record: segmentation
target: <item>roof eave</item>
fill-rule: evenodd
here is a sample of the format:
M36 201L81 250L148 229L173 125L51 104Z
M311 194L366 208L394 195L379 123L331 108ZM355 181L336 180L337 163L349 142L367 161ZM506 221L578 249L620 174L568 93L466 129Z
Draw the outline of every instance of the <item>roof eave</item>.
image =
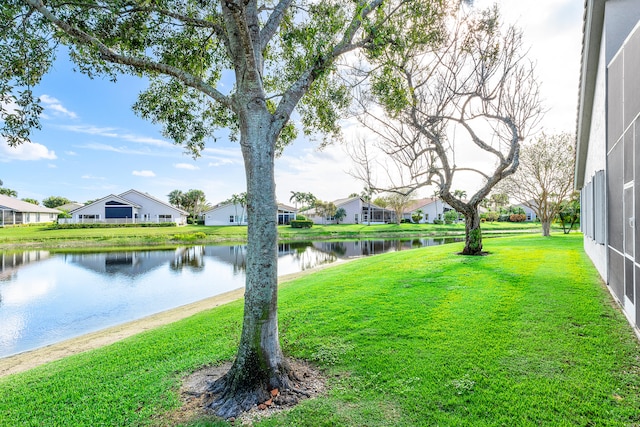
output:
M588 73L588 70L597 70L598 68L604 22L605 0L585 0L582 57L580 75L579 100L576 140L576 162L574 178L574 185L575 189L581 189L584 183L586 162L588 149L596 82L597 72Z

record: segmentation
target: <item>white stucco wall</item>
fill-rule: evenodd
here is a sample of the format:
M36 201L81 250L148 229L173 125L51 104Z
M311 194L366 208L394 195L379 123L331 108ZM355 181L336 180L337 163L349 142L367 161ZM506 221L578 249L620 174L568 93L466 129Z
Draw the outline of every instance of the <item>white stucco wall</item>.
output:
M592 114L591 117L591 125L589 137L589 148L585 165L585 183L592 181L594 176L597 171L606 169L606 70L605 45L604 40L601 45L600 60L598 67ZM591 238L585 237L584 242L584 247L585 251L591 259L602 278L606 281L607 273L607 266L606 245L598 244Z
M173 221L179 224L184 224L186 221L186 215L182 214L179 210L144 195L135 191L131 190L122 194L119 196L141 207L137 210L139 221L148 220L154 222L158 220L160 215L171 215Z
M239 222L242 218L241 224L246 224L246 216L247 214L245 206L244 212L244 216L242 219L243 210L240 205L230 204L215 208L204 213L205 226L230 225L238 225L238 222L230 222L230 216L238 216Z
M362 201L359 199L354 199L349 202L337 207L345 209L346 213L345 218L340 222L346 224L356 224L356 216L357 214L358 223L362 223Z
M105 204L107 200L105 200L101 203L98 203L86 206L79 209L73 212L73 218L74 222L79 221L79 215L97 215L99 219L104 219L105 213Z

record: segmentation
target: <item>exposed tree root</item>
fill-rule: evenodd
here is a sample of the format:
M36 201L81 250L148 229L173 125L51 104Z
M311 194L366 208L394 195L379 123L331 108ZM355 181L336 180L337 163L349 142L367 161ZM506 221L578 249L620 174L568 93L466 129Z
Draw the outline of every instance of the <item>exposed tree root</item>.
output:
M229 383L231 375L230 364L220 367L209 367L196 372L186 379L181 391L184 405L172 418L182 420L214 415L226 419L234 419L247 420L261 418L291 408L304 399L315 397L325 391L325 379L319 372L304 362L289 360L290 370L282 382L287 382L288 386L280 388L271 388L267 386L233 391Z

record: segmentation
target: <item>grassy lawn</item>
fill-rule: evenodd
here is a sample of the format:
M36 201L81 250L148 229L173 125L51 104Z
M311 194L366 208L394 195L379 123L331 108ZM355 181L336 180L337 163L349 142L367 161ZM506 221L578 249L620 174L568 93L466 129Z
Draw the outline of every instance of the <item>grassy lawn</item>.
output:
M492 255L484 257L463 257L452 255L462 247L456 244L399 252L361 259L315 273L284 285L280 292L281 339L287 355L312 361L329 377L329 392L321 398L305 401L291 411L260 422L262 426L640 426L640 346L625 319L615 307L582 249L581 236L556 234L549 238L527 235L488 240L485 245ZM242 304L238 301L120 342L110 346L68 358L19 374L0 379L0 426L116 426L168 425L167 414L179 405L178 389L182 376L205 365L232 359L240 332ZM200 420L188 426L224 426L228 422Z
M0 228L0 250L13 248L25 245L50 248L61 247L65 248L74 247L99 246L103 247L176 245L187 243L198 243L237 242L246 241L247 226L202 226L190 225L182 227L139 227L76 229L53 229L47 226L10 227ZM317 225L309 229L294 229L288 226L282 226L278 228L280 240L302 240L336 238L365 238L464 235L464 224L441 225L427 224L405 224L361 225ZM529 223L496 223L482 224L483 232L487 235L508 232L540 232L541 228L539 224Z

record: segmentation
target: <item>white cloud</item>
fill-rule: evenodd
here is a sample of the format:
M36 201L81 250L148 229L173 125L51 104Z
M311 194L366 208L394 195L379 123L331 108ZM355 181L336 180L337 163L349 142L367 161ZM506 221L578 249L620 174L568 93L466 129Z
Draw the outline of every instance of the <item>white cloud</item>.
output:
M137 144L150 145L155 147L174 148L177 146L168 141L152 137L125 132L120 132L119 129L112 127L100 127L89 125L64 125L59 127L62 129L73 132L105 137L119 139Z
M142 136L131 134L119 134L118 137L127 141L142 144L155 146L160 147L172 148L177 147L173 143L163 140L157 138Z
M88 143L83 145L79 145L76 147L82 148L100 151L106 151L118 153L123 154L142 155L147 156L165 156L173 155L166 152L153 151L146 149L135 149L129 148L125 146L116 147L111 145L100 143Z
M145 177L154 177L156 176L154 172L149 170L144 170L138 171L134 170L132 173L132 175L136 176Z
M103 177L100 177L94 176L87 174L84 175L80 177L83 179L90 180L104 180L107 178Z
M72 151L65 151L65 155L66 154L70 156L76 156L77 154L76 152Z
M209 162L208 165L210 167L215 167L227 165L232 165L236 162L230 159L220 158L211 157L214 161Z
M174 164L174 167L178 169L193 170L198 170L200 169L198 166L186 163L176 163L178 164Z
M25 142L15 147L9 147L4 138L0 138L0 162L6 162L14 160L31 161L41 160L44 159L53 160L57 158L54 151L41 144L33 142Z
M209 160L208 167L215 167L225 165L243 165L243 160L241 151L239 147L227 148L219 148L205 148L201 154L202 159Z
M117 129L110 127L100 127L88 125L64 125L62 126L58 126L62 129L67 130L72 132L111 137L117 137L118 134L114 132Z
M59 100L55 98L45 94L40 96L40 100L44 107L45 111L49 110L54 112L55 115L60 116L65 116L74 119L78 117L77 114L65 108Z

